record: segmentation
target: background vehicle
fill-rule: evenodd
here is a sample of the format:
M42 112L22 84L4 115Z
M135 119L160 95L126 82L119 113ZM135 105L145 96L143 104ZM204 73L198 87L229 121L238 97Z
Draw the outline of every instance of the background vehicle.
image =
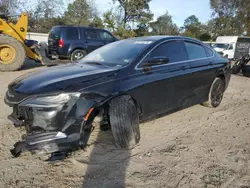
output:
M54 26L50 32L48 40L48 53L54 58L59 58L63 59L64 58L69 59L72 61L79 60L92 51L100 47L117 40L111 33L103 29L87 27L71 26Z
M9 118L16 126L25 126L27 133L24 140L15 144L11 154L18 156L22 151L31 150L41 150L47 152L67 152L80 146L84 147L91 131L93 118L101 111L105 111L103 117L107 119L118 147L125 148L133 148L140 140L139 120L143 121L197 104L202 104L209 107L218 107L222 100L224 91L227 89L231 75L231 66L229 60L218 55L212 48L197 40L181 37L152 36L123 40L111 43L96 50L86 56L78 63L74 63L51 68L20 77L8 86L8 90L5 97L5 102L14 109Z
M223 56L229 58L227 59L237 60L241 59L243 56L250 53L250 37L231 36L221 36L217 37L216 41L213 45L213 48L218 52L222 54Z
M117 40L112 34L107 31L101 29L78 27L68 27L63 26L59 27L54 27L50 34L49 41L49 51L46 43L37 44L39 42L32 40L26 40L28 24L28 13L22 13L16 23L10 20L11 16L4 15L0 15L0 71L13 71L17 70L22 66L24 62L26 57L36 61L45 65L56 65L63 62L58 57L71 58L72 61L82 58L83 56L97 48L114 41Z

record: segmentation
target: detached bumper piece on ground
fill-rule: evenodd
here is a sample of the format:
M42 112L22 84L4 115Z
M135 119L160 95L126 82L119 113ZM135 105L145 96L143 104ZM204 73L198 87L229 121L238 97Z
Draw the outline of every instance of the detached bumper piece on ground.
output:
M61 160L65 159L68 155L72 148L70 147L75 146L75 147L79 146L77 141L73 142L69 140L65 134L60 132L50 132L46 133L37 133L29 135L26 136L25 140L17 142L14 145L14 149L10 150L12 154L14 157L18 157L21 153L22 152L28 151L37 152L48 153L52 153L51 157L47 160Z

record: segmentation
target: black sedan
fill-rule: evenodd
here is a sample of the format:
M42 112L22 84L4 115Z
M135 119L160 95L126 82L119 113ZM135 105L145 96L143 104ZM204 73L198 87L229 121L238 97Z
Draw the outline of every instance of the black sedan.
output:
M102 112L103 120L102 125L106 128L111 128L117 146L123 148L133 148L140 140L139 122L153 118L198 104L214 108L220 105L231 76L231 66L229 61L218 54L210 47L197 40L176 36L152 36L122 40L109 44L94 51L78 62L49 68L17 78L13 83L9 84L5 98L5 102L14 109L9 118L16 126L25 126L27 133L22 141L16 143L11 151L14 156L18 156L23 151L37 151L50 153L67 152L77 148L85 146L91 131L93 118Z

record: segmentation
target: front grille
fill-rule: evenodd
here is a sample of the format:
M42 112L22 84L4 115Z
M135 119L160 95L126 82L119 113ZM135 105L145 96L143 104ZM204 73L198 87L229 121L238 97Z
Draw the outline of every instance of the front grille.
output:
M6 103L9 104L18 104L23 101L23 100L29 96L29 94L25 94L13 91L14 90L9 89L6 93L5 98Z

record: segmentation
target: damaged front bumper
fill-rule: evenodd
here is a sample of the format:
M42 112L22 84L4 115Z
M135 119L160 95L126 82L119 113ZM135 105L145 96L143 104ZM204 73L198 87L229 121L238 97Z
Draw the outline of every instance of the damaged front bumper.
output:
M88 123L87 115L89 116L93 109L94 102L80 97L79 95L70 95L67 99L60 97L48 98L49 100L42 100L38 97L34 97L28 98L18 103L16 102L12 102L5 96L5 103L14 108L12 114L7 117L11 120L16 127L24 126L27 134L23 136L23 140L19 141L14 144L14 148L10 150L14 157L18 157L22 152L29 151L33 153L45 153L50 154L61 153L66 154L76 149L85 147L91 132L91 124ZM69 96L68 94L63 96ZM59 101L53 101L55 99ZM34 100L39 98L39 100Z

